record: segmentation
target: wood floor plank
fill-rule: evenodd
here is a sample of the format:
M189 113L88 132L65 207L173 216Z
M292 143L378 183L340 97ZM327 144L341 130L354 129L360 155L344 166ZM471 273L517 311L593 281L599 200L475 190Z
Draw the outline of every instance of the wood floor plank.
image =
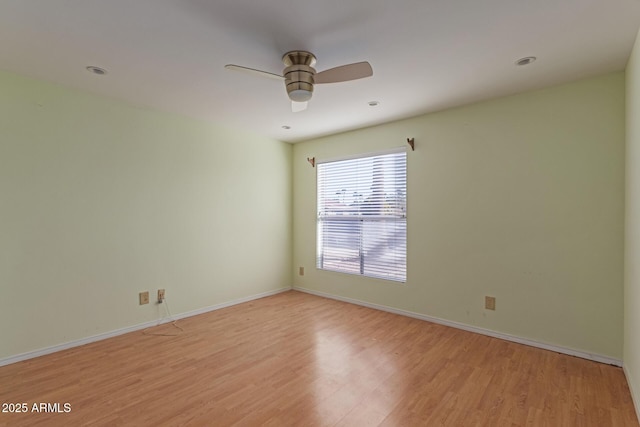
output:
M170 324L132 333L7 366L0 367L0 403L28 403L28 413L0 413L0 426L68 426L72 425L137 426L211 425L222 426L505 426L639 426L626 380L619 368L346 303L292 291L181 320L182 333ZM31 412L34 403L70 403L71 413Z

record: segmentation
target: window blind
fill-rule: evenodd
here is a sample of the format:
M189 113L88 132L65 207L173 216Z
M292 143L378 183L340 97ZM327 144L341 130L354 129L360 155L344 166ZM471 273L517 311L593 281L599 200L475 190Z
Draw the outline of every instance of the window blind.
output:
M321 269L405 282L406 278L406 235L407 227L406 204L406 152L398 152L317 164L317 267Z

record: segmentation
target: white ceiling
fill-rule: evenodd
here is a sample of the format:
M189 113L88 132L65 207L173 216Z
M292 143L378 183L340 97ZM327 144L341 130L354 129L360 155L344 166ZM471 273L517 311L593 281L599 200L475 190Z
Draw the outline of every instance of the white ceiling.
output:
M640 23L640 0L186 0L0 0L0 65L2 69L117 98L139 105L199 118L292 142L398 119L455 106L624 69ZM374 71L372 78L317 87L306 111L292 114L283 82L226 70L223 65L233 63L281 74L283 67L281 56L289 50L309 50L317 56L317 71L353 62L370 61ZM539 59L527 67L515 67L515 60L530 55ZM99 77L84 70L89 65L104 67L109 74ZM378 107L369 107L367 102L380 101Z

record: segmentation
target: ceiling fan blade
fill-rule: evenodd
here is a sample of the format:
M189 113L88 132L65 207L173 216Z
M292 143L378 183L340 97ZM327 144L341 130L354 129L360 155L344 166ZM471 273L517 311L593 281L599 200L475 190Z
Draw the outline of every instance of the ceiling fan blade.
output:
M246 67L232 64L228 64L224 66L227 70L238 71L249 73L254 75L276 79L281 81L285 79L283 76L273 73Z
M303 102L299 102L293 101L291 103L292 112L299 112L303 111L307 109L308 102L307 101Z
M336 67L314 74L314 81L319 84L326 83L335 83L359 79L372 76L373 72L371 65L365 61Z

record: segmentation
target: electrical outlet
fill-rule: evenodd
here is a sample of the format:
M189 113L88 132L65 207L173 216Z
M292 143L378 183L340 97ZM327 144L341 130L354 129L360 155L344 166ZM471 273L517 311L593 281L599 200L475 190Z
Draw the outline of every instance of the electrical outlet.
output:
M485 309L491 310L495 310L496 304L496 298L494 297L489 296L485 296Z
M139 295L139 305L149 304L149 292L147 291L143 292L140 292Z
M304 276L304 267L299 267L299 274L300 276Z
M158 299L158 303L162 303L164 301L165 297L165 289L158 289L157 295Z

